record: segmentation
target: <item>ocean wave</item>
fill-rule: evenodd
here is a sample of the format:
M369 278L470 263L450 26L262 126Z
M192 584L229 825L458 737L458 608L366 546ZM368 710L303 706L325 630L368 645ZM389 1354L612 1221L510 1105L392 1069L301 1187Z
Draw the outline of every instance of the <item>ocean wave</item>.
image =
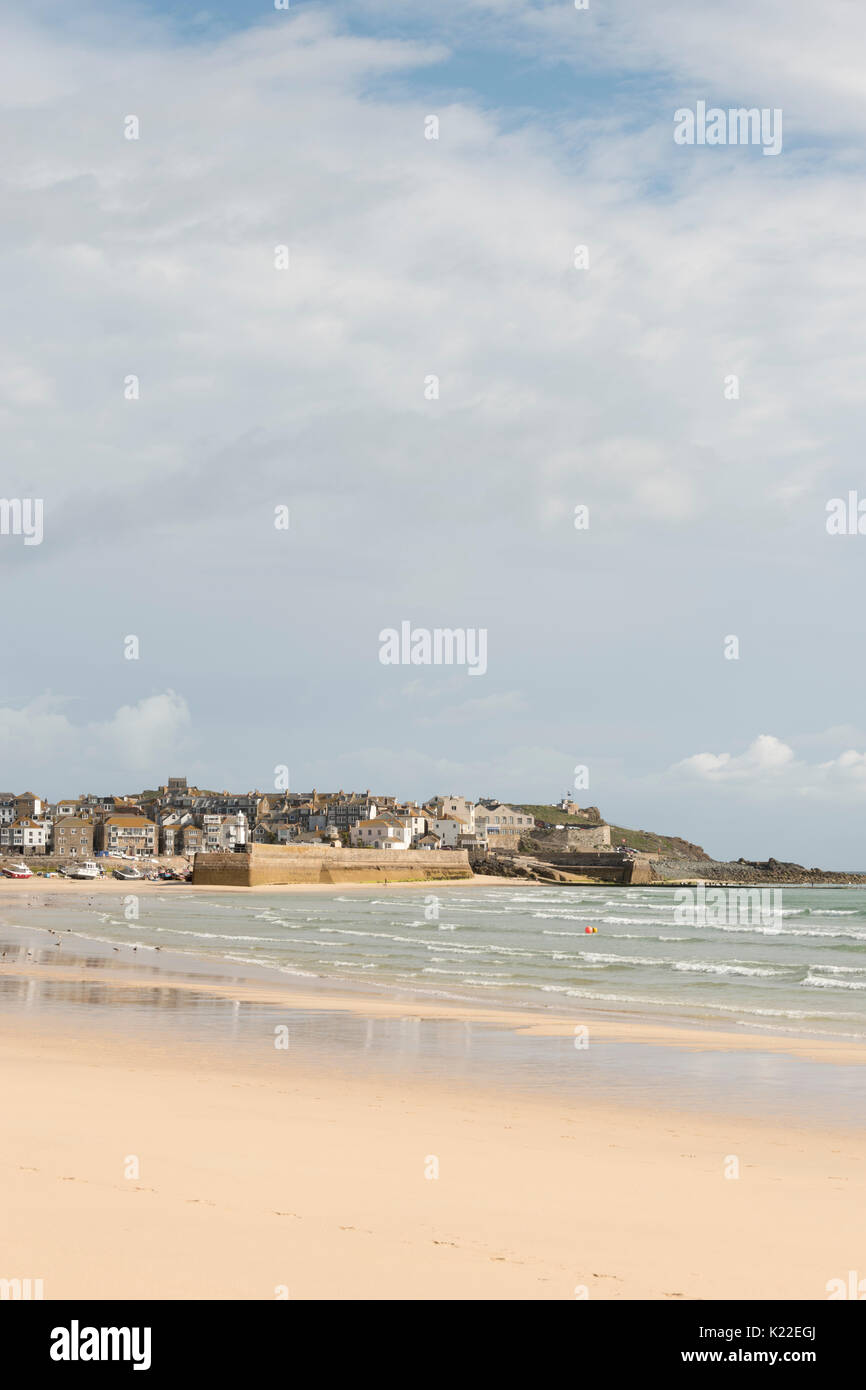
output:
M845 940L866 941L866 932L848 931L818 930L754 924L748 925L718 924L714 923L710 929L719 931L795 938L802 937L820 940Z
M866 990L866 981L853 981L834 978L818 977L810 974L800 983L806 987L859 991Z
M606 993L569 986L546 985L540 987L543 992L559 993L584 999L630 1005L645 1005L658 1010L661 1006L678 1008L695 1012L708 1011L730 1013L752 1017L790 1018L803 1020L814 1019L829 1021L833 1019L851 1019L862 1022L862 1015L851 1013L837 1013L829 1014L807 1010L762 1008L751 1006L705 1002L696 1005L694 1000L661 1000L657 997L646 997Z
M679 971L694 973L704 973L741 976L771 977L787 973L783 970L735 963L680 961L672 963L672 968Z

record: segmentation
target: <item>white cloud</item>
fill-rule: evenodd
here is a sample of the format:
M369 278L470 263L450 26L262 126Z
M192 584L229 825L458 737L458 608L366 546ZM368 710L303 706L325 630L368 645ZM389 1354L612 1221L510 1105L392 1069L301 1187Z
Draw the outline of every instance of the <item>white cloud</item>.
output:
M811 763L797 756L793 747L772 735L763 734L757 738L740 754L703 752L691 756L673 765L668 775L677 778L685 777L716 788L727 786L741 793L773 797L831 797L861 799L866 792L866 753L849 748L835 757L819 763ZM811 736L801 742L814 746L823 741L822 736Z
M694 775L700 778L720 781L751 780L774 774L790 767L794 760L794 752L789 746L773 735L761 734L742 754L735 756L729 753L714 754L706 752L694 755L678 763L672 770Z
M166 768L170 760L182 753L191 722L185 699L170 690L122 707L106 722L74 722L65 711L70 702L63 697L41 696L22 708L0 707L0 757L10 790L41 778L51 781L50 795L72 795L76 789L57 790L58 778L69 776L84 779L78 790L93 789L100 784L116 789L127 786L127 779L139 779Z
M7 19L5 102L15 108L16 144L8 151L4 251L9 352L17 351L23 321L33 362L9 382L7 444L12 459L33 451L33 408L52 384L57 409L39 414L35 446L51 507L87 483L117 489L121 462L129 480L145 475L150 498L259 428L266 440L310 441L331 464L329 484L357 490L361 478L391 482L410 456L418 473L435 468L445 486L464 486L467 457L474 477L497 479L490 506L524 527L526 469L544 484L539 511L583 476L617 508L617 525L654 519L677 526L697 515L741 515L744 487L757 507L773 503L760 482L795 502L820 482L824 443L848 397L843 361L860 364L866 288L859 251L864 194L842 171L788 165L773 177L744 151L726 152L720 161L673 159L669 132L633 131L624 109L552 137L540 118L515 129L465 101L439 103L440 140L422 138L429 101L407 88L399 100L373 96L383 72L409 78L436 67L442 45L339 34L333 19L308 11L213 43L177 45L154 24L147 44L115 27L100 44ZM586 36L585 16L557 7L501 6L502 21L523 26L541 43L545 26ZM806 313L814 345L832 344L833 371L803 387L800 325ZM633 41L662 42L626 21L610 59L628 63ZM44 71L37 99L10 57L26 32L25 72ZM246 460L240 507L254 505L262 469ZM733 369L742 374L742 400L723 401L722 378ZM122 118L130 109L141 118L141 139L123 139ZM779 460L796 453L796 476L779 490ZM141 401L122 401L123 377L140 375ZM440 401L423 400L426 374L441 376ZM276 244L290 246L290 271L272 268ZM576 243L590 246L590 270L571 266ZM815 239L832 236L833 257L814 260ZM623 439L623 401L641 434ZM653 177L665 179L666 197L648 196ZM193 528L208 509L176 513Z

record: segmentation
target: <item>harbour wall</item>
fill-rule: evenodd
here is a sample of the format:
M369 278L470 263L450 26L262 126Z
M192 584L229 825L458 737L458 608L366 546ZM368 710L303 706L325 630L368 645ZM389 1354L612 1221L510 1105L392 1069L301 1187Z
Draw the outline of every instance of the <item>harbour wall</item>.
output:
M287 884L324 884L459 880L473 878L467 851L418 850L378 851L362 849L341 849L313 845L291 846L251 845L243 852L195 854L192 883L197 886L251 887Z

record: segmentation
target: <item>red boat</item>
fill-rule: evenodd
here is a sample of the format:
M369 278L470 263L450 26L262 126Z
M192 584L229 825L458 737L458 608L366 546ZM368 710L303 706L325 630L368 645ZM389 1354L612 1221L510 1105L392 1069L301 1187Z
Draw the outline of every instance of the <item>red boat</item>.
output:
M26 864L22 863L8 867L3 867L1 871L4 877L16 879L27 879L33 876L32 872Z

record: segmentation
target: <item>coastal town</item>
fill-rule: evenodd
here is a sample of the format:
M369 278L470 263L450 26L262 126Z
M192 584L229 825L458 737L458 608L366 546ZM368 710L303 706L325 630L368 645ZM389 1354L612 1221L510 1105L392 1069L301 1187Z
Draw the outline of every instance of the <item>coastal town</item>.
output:
M230 852L252 845L308 845L377 850L466 850L484 853L491 847L516 850L521 840L543 824L533 815L491 797L474 802L461 795L436 796L422 804L370 792L217 792L189 785L185 777L172 777L155 789L124 795L83 794L53 802L31 792L0 793L0 857L71 862L103 857L145 860L162 858L192 860L194 856ZM561 804L565 815L578 809L566 797Z
M818 869L773 859L718 861L685 839L611 826L595 806L580 807L569 794L550 805L512 804L493 797L469 798L451 793L416 802L370 791L235 792L201 789L179 775L154 788L123 795L88 793L52 801L31 792L0 792L0 874L9 878L58 873L73 878L179 878L205 886L279 881L273 874L309 877L315 862L322 881L335 881L332 870L339 868L342 881L451 878L490 874L551 883L775 883L856 884L866 882L863 874Z

